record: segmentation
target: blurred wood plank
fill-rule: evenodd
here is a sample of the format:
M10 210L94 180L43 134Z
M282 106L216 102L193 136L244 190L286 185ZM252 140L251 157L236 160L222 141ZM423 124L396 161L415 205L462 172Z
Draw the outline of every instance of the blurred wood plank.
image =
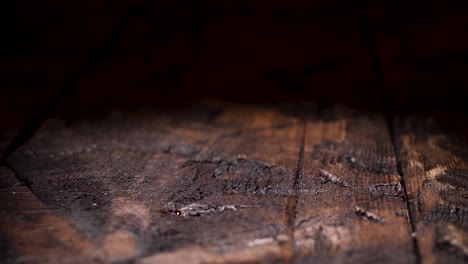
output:
M12 170L4 166L0 166L0 258L3 263L14 263L18 262L25 263L63 263L68 261L81 262L88 262L92 259L86 257L86 252L93 252L94 245L75 230L68 221L54 211L50 205L44 203L25 186L21 184L15 176ZM0 151L3 151L8 143L8 139L0 141Z
M12 156L9 161L15 170L33 183L31 187L35 194L48 205L55 205L55 211L67 219L80 235L91 241L96 246L95 257L112 261L122 261L148 255L157 259L161 253L167 254L190 251L195 246L223 258L237 256L233 252L249 252L254 261L263 260L264 255L253 254L259 247L268 253L268 261L289 259L291 254L284 245L288 240L287 232L289 227L282 222L286 198L292 195L293 177L297 167L302 130L300 121L286 111L264 108L211 106L181 111L157 112L143 112L131 114L118 113L94 120L72 122L68 127L63 122L54 120L48 121L32 140ZM197 259L196 255L181 255L186 259Z
M467 183L468 171L468 142L465 136L451 134L440 129L433 120L420 118L412 116L396 122L400 132L399 142L402 168L406 181L409 201L416 228L416 238L419 245L423 263L466 263L468 256L468 187Z
M62 263L71 261L74 262L89 262L93 253L95 248L93 243L81 235L68 221L58 214L46 204L42 202L26 187L19 184L14 176L12 172L2 167L0 170L0 175L2 183L2 189L0 195L1 204L0 209L0 243L2 248L0 258L7 263L19 262L24 263ZM15 185L4 186L4 182L15 182Z
M298 263L322 262L327 263L415 263L410 226L403 196L403 191L397 170L393 147L385 119L380 115L356 112L346 108L335 108L328 111L318 118L311 116L307 123L305 150L302 177L298 186L299 193L294 232Z

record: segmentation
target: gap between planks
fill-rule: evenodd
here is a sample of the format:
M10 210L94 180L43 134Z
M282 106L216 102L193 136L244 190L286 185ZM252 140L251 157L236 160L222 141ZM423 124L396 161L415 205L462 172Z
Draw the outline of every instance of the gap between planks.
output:
M286 206L283 215L283 224L287 227L289 239L283 253L285 263L294 263L296 258L295 247L295 239L294 234L296 215L296 210L299 198L300 198L299 186L302 175L303 164L304 158L305 142L307 130L307 122L305 118L302 118L302 133L300 146L298 158L298 163L296 172L294 175L292 190L294 191L293 195L287 198Z
M381 59L379 55L378 47L376 41L376 35L368 13L363 9L369 5L366 0L360 2L359 9L361 13L361 18L362 28L368 47L370 54L379 92L383 107L388 129L393 147L397 167L397 171L400 177L400 183L403 188L404 198L405 205L411 230L411 236L413 244L413 252L416 264L420 264L422 263L419 245L417 239L414 235L416 232L415 217L411 210L408 197L407 187L401 164L400 154L400 150L397 143L399 135L395 123L397 120L392 102L389 97L388 89L385 78L384 71Z
M403 172L401 160L400 149L398 145L399 133L397 126L395 125L399 118L394 117L393 120L390 120L391 117L387 117L387 121L395 156L397 168L397 171L400 177L400 183L403 188L404 197L405 205L407 212L408 216L408 220L411 228L411 236L413 244L413 251L416 258L416 264L421 264L422 263L420 247L417 239L415 235L417 231L416 228L416 221L415 216L411 209L411 207L408 196L408 189L407 184L405 180L405 176Z

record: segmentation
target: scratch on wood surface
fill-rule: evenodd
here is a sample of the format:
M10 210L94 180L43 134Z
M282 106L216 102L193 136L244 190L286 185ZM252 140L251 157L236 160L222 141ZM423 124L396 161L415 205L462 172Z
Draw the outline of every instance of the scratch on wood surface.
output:
M392 196L397 197L401 196L402 192L402 187L399 181L399 176L395 176L391 175L390 178L394 180L388 183L379 183L370 185L358 186L353 186L349 184L341 178L323 169L319 168L319 175L316 179L316 183L322 184L329 183L329 182L340 186L372 193L377 194L380 196Z
M439 176L443 174L448 170L447 166L445 166L437 165L436 167L426 172L426 176L432 180Z
M253 208L257 206L239 205L227 205L215 206L206 204L194 203L181 207L177 208L173 202L169 202L166 206L166 210L160 210L163 212L170 212L176 215L185 216L198 216L217 213L222 213L228 210L237 211L239 209Z
M355 209L355 213L359 216L363 217L368 220L375 222L379 222L381 223L385 222L384 219L383 219L375 214L368 211L358 206L355 206L354 209Z
M341 186L351 188L351 186L342 179L339 177L331 173L320 168L319 169L319 177L316 178L317 182L323 184L330 182Z

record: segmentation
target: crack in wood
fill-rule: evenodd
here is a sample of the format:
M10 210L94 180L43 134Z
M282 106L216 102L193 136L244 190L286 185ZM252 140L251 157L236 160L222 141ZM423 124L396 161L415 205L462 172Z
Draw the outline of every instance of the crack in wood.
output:
M391 101L388 93L388 89L385 78L384 71L379 53L375 30L368 11L365 9L369 4L367 0L358 1L359 6L358 7L360 13L362 30L371 56L373 68L378 84L379 91L389 131L397 164L397 170L400 177L400 183L403 189L403 196L406 208L408 212L409 219L409 224L411 229L411 233L416 233L415 217L413 212L412 212L408 198L408 193L402 168L399 148L397 139L399 138L398 132L395 126L394 121L396 111ZM417 240L414 236L412 239L413 243L413 252L417 264L422 263L420 247Z
M299 153L299 157L297 169L294 179L292 188L294 191L294 195L287 198L286 206L283 215L283 221L284 225L288 228L288 235L289 239L284 248L283 248L286 254L283 254L285 263L294 263L296 258L296 244L294 234L295 225L296 211L297 206L300 195L299 191L304 159L305 146L307 126L307 122L304 118L303 122L302 135L300 148Z
M409 224L411 228L411 234L417 234L416 223L415 214L412 209L408 194L408 187L405 180L405 176L403 172L401 157L401 152L398 139L401 138L398 128L396 124L397 119L393 119L393 121L391 116L387 116L388 127L394 149L395 156L397 164L397 170L400 177L399 181L403 191L403 201L404 199L406 209L408 213L408 218ZM420 248L419 243L416 237L412 235L413 247L413 251L416 258L416 263L418 264L422 263L421 251Z

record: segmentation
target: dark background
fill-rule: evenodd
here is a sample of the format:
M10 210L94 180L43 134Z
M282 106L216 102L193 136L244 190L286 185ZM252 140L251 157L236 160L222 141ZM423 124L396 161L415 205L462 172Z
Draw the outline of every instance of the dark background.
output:
M321 107L339 103L364 110L381 112L391 116L413 114L434 117L444 124L463 129L466 119L465 108L468 92L468 1L425 0L359 1L328 0L312 1L227 1L211 0L175 1L118 1L112 0L52 1L29 1L19 0L1 4L0 95L1 131L21 128L35 116L40 119L49 116L73 119L96 115L112 109L132 109L144 107L177 107L203 99L216 99L242 103L315 102Z

